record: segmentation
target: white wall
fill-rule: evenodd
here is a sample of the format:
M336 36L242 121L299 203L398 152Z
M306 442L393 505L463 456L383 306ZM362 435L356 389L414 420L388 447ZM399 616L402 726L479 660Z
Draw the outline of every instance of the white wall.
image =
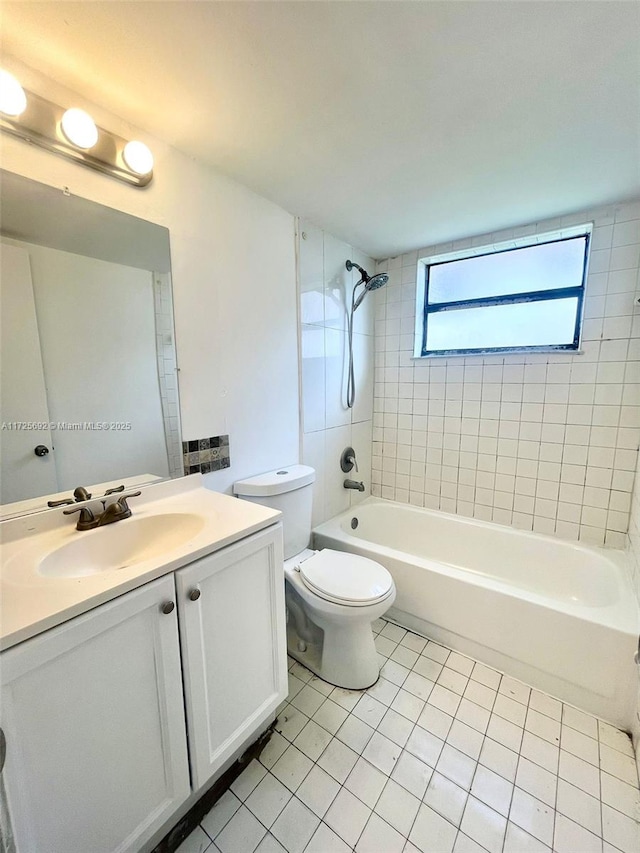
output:
M640 253L640 203L622 204L442 245L428 247L378 264L378 269L390 271L391 283L377 293L376 358L373 446L373 489L384 497L587 542L624 548L640 435L640 310L633 302L637 294ZM512 354L502 356L413 359L417 258L559 229L593 220L594 224L584 314L582 353Z
M317 524L345 510L371 494L371 446L373 391L373 301L370 293L356 311L354 326L354 358L356 394L353 410L346 406L348 352L347 333L347 305L350 310L353 289L360 276L357 270L346 272L345 261L350 259L372 273L374 262L356 249L305 221L299 221L298 228L299 308L301 345L302 429L302 459L317 470L314 491L313 525ZM342 451L349 446L355 449L359 472L342 473L339 462ZM344 489L343 482L346 477L364 482L365 492Z
M168 227L170 232L183 439L230 434L232 468L207 475L207 486L226 491L235 479L299 460L299 448L294 217L272 203L164 143L137 130L21 64L4 57L2 65L15 73L26 87L58 103L84 107L92 113L98 124L125 137L142 139L152 148L155 157L154 180L147 189L138 190L3 134L0 151L3 168L53 186L68 186L72 193Z

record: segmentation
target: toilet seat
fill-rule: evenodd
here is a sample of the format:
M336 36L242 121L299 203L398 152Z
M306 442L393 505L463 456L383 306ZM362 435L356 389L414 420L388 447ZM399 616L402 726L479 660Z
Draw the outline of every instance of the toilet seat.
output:
M368 606L383 600L393 592L393 579L387 570L377 562L354 554L328 549L324 549L297 563L296 567L304 584L315 594L328 601L348 606Z

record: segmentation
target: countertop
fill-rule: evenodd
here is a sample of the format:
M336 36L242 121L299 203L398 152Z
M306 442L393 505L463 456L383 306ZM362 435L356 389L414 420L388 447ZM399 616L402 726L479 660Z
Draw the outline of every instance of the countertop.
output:
M62 508L0 522L0 541L2 545L0 576L0 649L6 649L159 577L176 570L279 521L281 513L263 506L206 489L201 474L144 486L141 496L130 499L132 517L101 528L83 532L76 531L77 515L65 516ZM117 528L155 515L183 513L201 516L204 523L188 540L170 544L162 553L132 565L75 577L45 577L36 570L40 560L54 549L76 541L78 537L106 536L111 531L117 536Z

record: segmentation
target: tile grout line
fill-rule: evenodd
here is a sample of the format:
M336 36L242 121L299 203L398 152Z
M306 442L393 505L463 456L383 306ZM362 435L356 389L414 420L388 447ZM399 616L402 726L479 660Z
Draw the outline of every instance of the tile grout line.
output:
M526 702L522 702L513 695L510 695L503 679L511 677L490 668L498 677L494 687L490 687L486 684L473 678L476 667L485 665L465 655L460 656L473 664L468 675L449 664L454 654L460 654L416 633L398 626L404 633L399 640L392 640L382 633L387 624L394 624L385 621L385 625L376 632L376 638L381 637L388 641L393 647L388 657L384 654L379 652L381 668L388 662L394 663L399 669L396 677L402 681L398 684L381 674L382 679L394 687L395 692L389 701L372 696L365 690L348 692L355 697L355 702L348 701L348 708L340 704L333 696L338 688L332 687L329 693L317 690L311 682L315 676L310 673L308 679L297 678L303 686L290 698L294 699L307 686L318 695L320 703L309 717L287 698L285 707L289 706L304 718L302 726L291 738L278 734L286 742L286 746L270 767L258 762L265 773L244 799L236 798L241 803L269 836L276 837L264 823L246 804L263 779L270 776L283 785L273 772L273 768L292 745L311 763L309 768L293 790L284 784L290 797L272 822L273 827L289 804L296 799L318 822L310 838L304 846L305 851L322 824L335 832L324 820L342 790L346 791L367 809L368 815L353 848L338 832L337 834L347 845L351 849L355 849L360 842L374 814L378 820L405 839L404 847L411 843L409 839L424 806L455 829L453 847L457 844L460 835L471 839L474 843L479 844L472 836L467 836L461 828L471 797L496 816L505 821L505 829L502 837L501 850L505 849L509 824L513 823L520 830L531 836L530 830L525 830L511 819L516 788L546 808L553 809L552 818L552 835L551 846L555 851L555 841L557 829L557 816L563 812L558 811L559 789L561 781L574 788L582 795L592 797L591 793L560 776L560 759L563 752L580 761L585 761L581 756L562 749L562 743L565 727L588 739L597 743L598 766L586 761L598 774L597 782L600 832L597 836L604 843L604 826L602 792L602 748L605 744L600 735L606 730L602 727L611 725L579 709L574 709L588 717L595 722L597 737L593 738L589 732L574 727L580 724L579 718L573 718L574 725L570 725L565 709L573 707L554 697L549 697L560 704L560 720L531 705L534 694L549 695L525 685L527 692ZM316 767L326 773L318 763L334 739L357 756L342 783L329 773L328 776L339 786L326 807L321 817L298 796L299 790ZM517 784L518 773L525 757L522 751L526 732L558 750L554 764L555 770L551 774L555 780L555 795L551 806ZM406 834L397 829L380 814L376 810L389 781L395 781L399 787L417 800L418 804L416 813ZM435 774L443 775L444 779L461 788L465 795L464 805L457 825L452 819L431 806L425 799L430 788ZM505 814L472 792L473 787L479 772L479 766L494 774L510 785L509 803ZM422 795L418 796L392 777L395 768L404 754L410 755L430 770L429 780ZM376 771L384 776L383 785L371 806L351 789L346 787L346 783L361 759L367 767ZM474 763L473 772L468 786L461 786L438 768L444 749L448 746ZM513 781L482 763L481 758L484 746L489 741L514 753L517 757ZM369 760L364 754L376 733L398 749L398 755L388 773ZM435 681L430 678L424 679L431 684L427 695L413 693L404 686L410 675L422 659L429 660L440 668ZM416 731L425 732L442 742L433 766L407 748L407 743ZM330 738L318 756L314 759L295 743L297 739L311 722ZM518 748L517 752L487 734L493 718L520 729ZM444 737L418 724L423 712L428 706L450 717L451 721ZM347 713L337 728L335 734L315 719L316 715L329 700ZM362 747L355 748L337 735L351 718L370 730ZM461 749L450 740L451 730L456 722L481 738L480 747L475 758L475 747L467 746L470 752ZM556 722L559 727L559 734L557 743L540 734L536 734L533 724L528 728L530 711L547 720ZM380 727L391 710L402 721L412 724L406 739L402 732L394 734L401 742L383 733ZM476 705L488 714L486 726L480 722L478 728L458 716L462 702L465 698L469 704ZM452 714L430 701L431 695L437 685L457 699L455 710ZM475 703L465 695L472 682L492 692L490 708ZM380 716L375 725L368 721L364 709L362 717L355 713L357 707L367 695L380 707ZM508 705L499 712L496 708L500 696L524 708L524 717L521 724L501 715L508 712ZM422 705L414 718L405 715L408 711L406 706L401 710L392 707L402 691ZM401 647L417 657L410 667L392 660L392 656ZM464 679L464 685L446 687L439 681L446 669ZM443 660L436 660L423 653L430 643L435 646L440 646L446 654ZM403 643L406 637L419 636L425 643L420 652ZM213 844L236 814L239 809L221 826L213 839L201 824L200 826ZM564 818L585 832L594 834L591 829L583 825L580 821L563 814ZM628 758L627 752L619 748L616 739L610 738L614 744L608 748L621 757ZM546 766L539 764L537 756L526 760L546 773L550 772ZM634 789L627 781L614 773L611 778ZM630 816L611 805L611 808L626 819ZM534 834L532 838L540 843L540 838ZM294 661L290 666L289 671L297 665ZM612 850L618 850L607 841ZM510 679L515 683L522 684L515 679ZM295 673L290 673L291 677L296 677ZM263 834L259 844L265 839ZM403 708L402 704L398 703L398 707ZM416 673L421 679L425 677Z

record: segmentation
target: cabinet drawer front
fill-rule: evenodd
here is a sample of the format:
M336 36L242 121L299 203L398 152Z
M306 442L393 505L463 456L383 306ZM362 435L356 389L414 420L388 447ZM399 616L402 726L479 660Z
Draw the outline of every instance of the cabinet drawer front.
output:
M276 525L176 572L191 765L195 789L204 784L262 724L269 718L286 695L286 650L282 540L281 525Z
M142 587L5 652L2 656L2 725L7 737L7 760L4 777L18 853L89 851L96 853L136 851L190 794L176 610L166 615L160 610L163 603L176 600L173 576L167 576Z

